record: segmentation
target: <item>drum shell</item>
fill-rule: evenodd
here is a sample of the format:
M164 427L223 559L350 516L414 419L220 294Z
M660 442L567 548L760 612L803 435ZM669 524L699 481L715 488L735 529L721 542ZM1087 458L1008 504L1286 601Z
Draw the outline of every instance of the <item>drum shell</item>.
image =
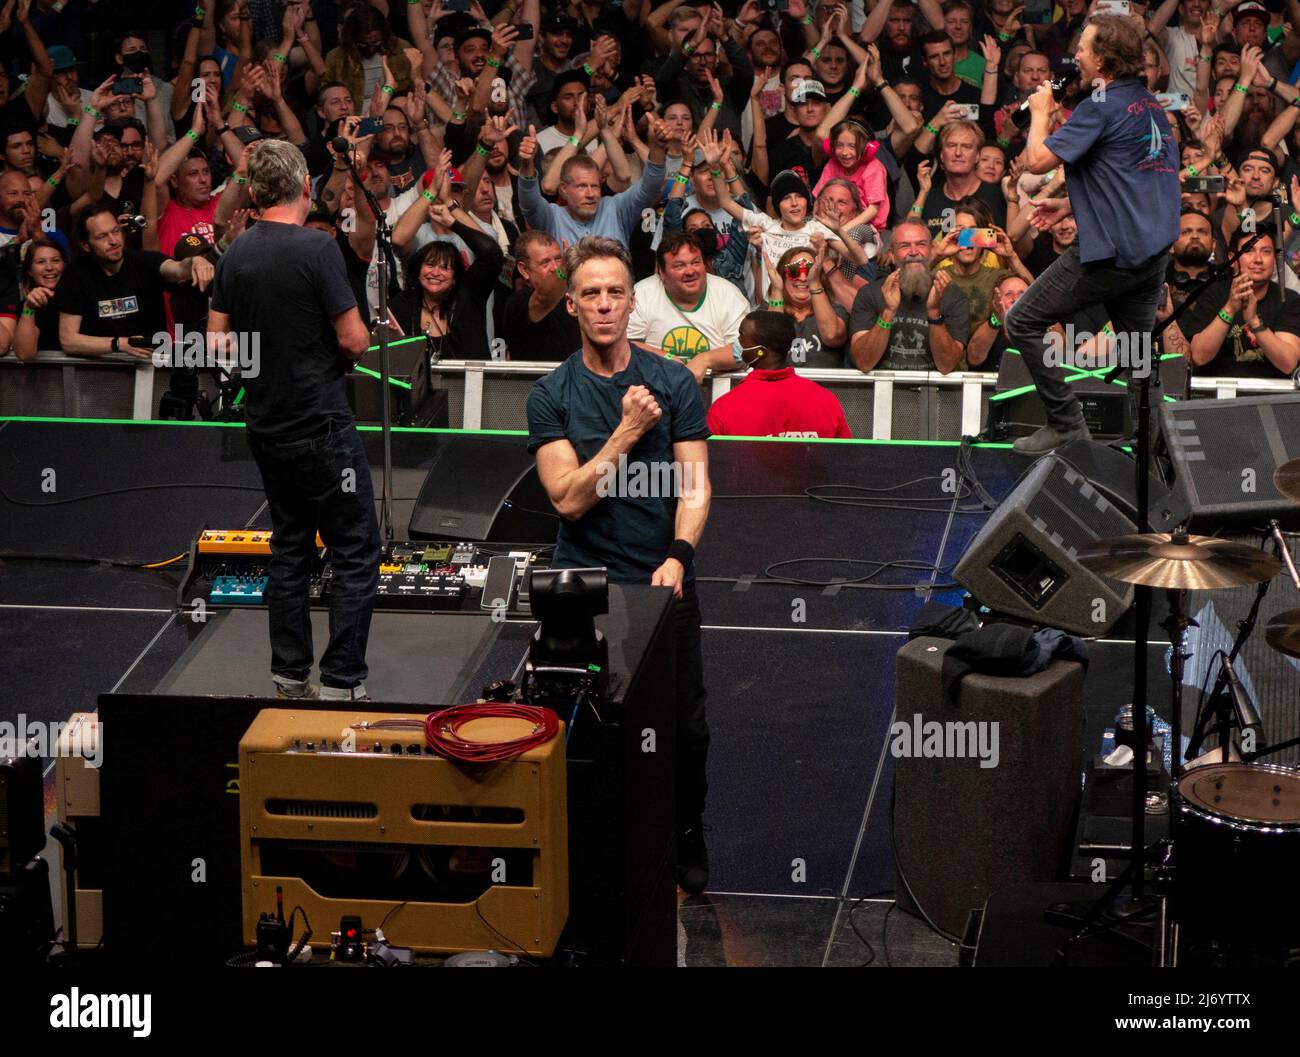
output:
M1232 763L1212 765L1187 772L1180 781L1180 825L1175 846L1176 876L1174 914L1179 923L1217 939L1242 940L1253 944L1298 946L1300 937L1300 814L1289 819L1250 817L1239 808L1231 812L1207 802L1194 791L1210 776L1228 786L1246 779L1258 779L1263 771L1292 802L1300 798L1300 774L1289 769L1261 764ZM1216 774L1207 775L1210 766Z

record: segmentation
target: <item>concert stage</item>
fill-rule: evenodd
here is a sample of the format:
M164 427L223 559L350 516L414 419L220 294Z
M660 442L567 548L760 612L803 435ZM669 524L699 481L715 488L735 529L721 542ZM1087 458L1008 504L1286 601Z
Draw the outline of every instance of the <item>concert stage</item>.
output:
M697 559L710 728L708 839L711 888L679 904L678 959L686 965L956 965L957 949L893 906L894 868L890 829L895 655L926 600L960 604L952 569L990 513L969 486L952 487L960 448L947 442L825 442L715 439L709 446L713 507ZM235 612L201 626L175 607L183 563L158 570L138 568L182 554L202 527L269 528L257 472L237 425L0 421L0 550L0 633L8 645L1 721L53 722L95 707L101 693L263 695L271 691L260 612ZM493 629L484 616L380 614L372 627L369 688L375 700L424 704L471 698L484 680L514 676L533 625L514 618ZM1085 680L1085 755L1094 755L1120 706L1131 699L1131 614L1089 647L1092 661ZM435 450L455 434L402 429L393 433L396 537L405 531ZM994 501L1006 496L1030 464L1000 444L970 447L968 467ZM1153 623L1149 679L1158 712L1167 710L1166 643ZM378 493L381 435L363 430ZM503 450L523 447L522 434L493 434ZM1265 613L1299 604L1280 589ZM778 576L807 583L762 583Z

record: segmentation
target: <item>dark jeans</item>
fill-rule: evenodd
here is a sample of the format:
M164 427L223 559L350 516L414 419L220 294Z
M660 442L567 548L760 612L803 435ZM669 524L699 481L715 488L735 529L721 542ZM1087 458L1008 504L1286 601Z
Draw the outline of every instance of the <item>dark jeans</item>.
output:
M347 690L360 684L368 673L365 656L378 579L380 541L368 460L355 426L335 424L316 436L286 443L248 432L248 441L264 482L273 529L267 591L273 674L299 680L309 677L314 659L308 590L317 531L328 548L334 576L330 589L329 642L319 664L322 684Z
M1080 262L1077 246L1071 246L1047 268L1013 306L1005 319L1010 345L1019 350L1046 408L1048 424L1063 431L1080 427L1084 417L1079 399L1065 381L1066 373L1059 364L1048 365L1048 328L1071 318L1083 309L1098 303L1105 307L1115 333L1139 337L1151 333L1157 308L1162 299L1167 258L1163 253L1134 268L1121 268L1105 264L1085 265Z
M707 792L707 759L710 737L705 710L707 694L704 684L701 639L701 618L695 582L683 583L683 598L674 604L674 618L676 653L676 815L678 828L694 827L703 814Z

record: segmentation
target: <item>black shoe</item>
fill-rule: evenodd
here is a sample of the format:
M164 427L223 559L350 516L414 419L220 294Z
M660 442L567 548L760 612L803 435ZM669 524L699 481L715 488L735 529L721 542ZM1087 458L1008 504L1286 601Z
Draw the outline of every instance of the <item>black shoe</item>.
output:
M683 830L679 829L677 836L677 884L689 894L698 894L706 888L709 878L709 865L707 849L704 841L702 824L698 820L691 828Z
M1059 429L1047 424L1029 435L1014 441L1013 448L1018 454L1033 455L1041 455L1065 444L1078 440L1090 440L1091 435L1086 423L1081 421L1074 427L1067 429Z

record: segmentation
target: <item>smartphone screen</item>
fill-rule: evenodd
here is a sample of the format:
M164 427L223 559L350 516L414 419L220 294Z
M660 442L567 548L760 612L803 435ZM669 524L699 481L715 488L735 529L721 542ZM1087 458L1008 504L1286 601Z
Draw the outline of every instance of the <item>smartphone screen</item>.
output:
M114 94L123 95L137 95L142 94L143 86L141 77L124 77L116 80L113 84L111 89Z
M376 117L366 117L360 121L357 132L357 136L377 135L383 131L383 123L382 118Z
M529 22L522 22L514 24L517 31L517 41L530 40L534 38L533 25Z

